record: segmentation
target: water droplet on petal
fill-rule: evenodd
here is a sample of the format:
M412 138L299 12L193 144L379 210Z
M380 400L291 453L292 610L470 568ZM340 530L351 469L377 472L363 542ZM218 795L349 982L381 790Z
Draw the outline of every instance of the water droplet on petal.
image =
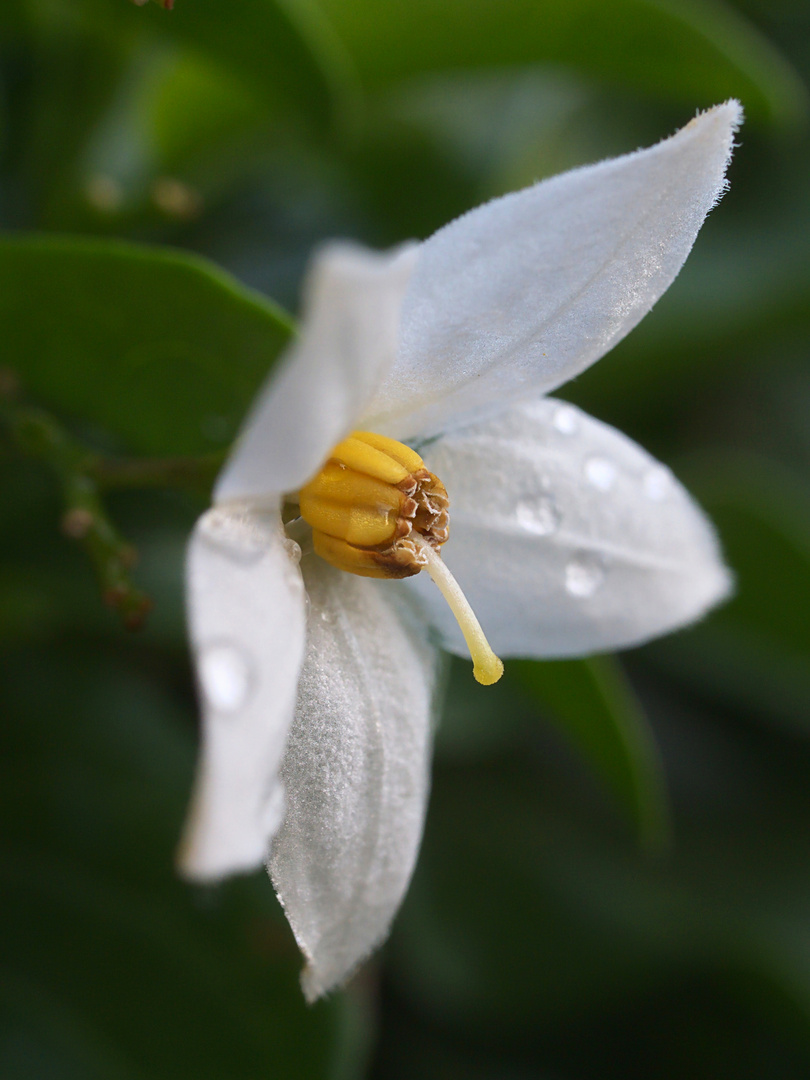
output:
M203 693L208 703L213 709L223 712L234 712L243 706L247 699L251 688L252 674L250 661L242 649L236 645L226 641L206 646L201 652L198 658L198 674Z
M553 427L560 433L566 435L571 435L575 434L579 426L577 411L572 406L566 405L561 405L555 411L552 420Z
M561 514L554 500L548 496L536 496L523 499L518 502L516 508L516 515L519 525L528 531L541 536L554 533L559 526L561 519Z
M643 491L649 499L659 502L665 500L672 486L672 475L666 467L657 465L648 470L642 480Z
M285 550L290 560L296 564L300 563L302 555L302 550L300 545L295 540L285 537L282 542Z
M612 490L618 475L616 466L608 459L601 457L592 457L587 460L584 467L587 480L600 491L606 492Z
M587 598L593 595L602 584L605 578L605 568L601 559L597 556L587 553L573 558L567 565L565 571L565 588L569 594L578 598Z
M234 561L246 565L257 563L263 558L270 546L271 539L269 526L254 517L231 510L213 508L201 518L198 527L207 541Z

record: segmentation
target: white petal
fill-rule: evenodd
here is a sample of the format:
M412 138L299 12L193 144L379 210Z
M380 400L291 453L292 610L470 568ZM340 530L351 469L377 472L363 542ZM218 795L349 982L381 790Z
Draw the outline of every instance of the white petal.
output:
M270 840L283 817L283 792L277 776L292 718L305 640L305 595L297 561L301 550L284 537L278 512L261 515L237 506L211 509L199 519L189 544L187 574L189 629L199 685L202 716L202 750L191 808L178 858L182 872L193 879L210 880L260 865L266 858Z
M552 657L581 655L633 645L696 620L729 592L730 584L711 525L672 474L627 437L567 404L542 399L514 407L498 417L442 438L423 452L427 466L443 479L450 497L450 538L443 550L445 560L463 588L495 651L504 655ZM429 580L410 579L452 652L467 655L458 628Z
M318 469L331 447L343 438L357 423L383 376L390 370L396 351L401 303L413 265L415 246L380 255L346 243L327 246L315 257L306 285L301 333L259 395L231 457L219 477L215 491L216 502L296 490Z
M725 189L724 176L742 109L733 100L697 117L677 134L651 148L561 175L488 203L443 228L421 246L403 309L400 352L396 365L371 404L367 425L399 438L431 435L492 412L505 400L532 397L563 384L599 358L632 329L673 281L691 248L703 219Z
M303 561L304 575L311 602L306 659L302 673L296 717L282 771L287 797L287 815L273 846L270 873L307 964L302 980L307 998L313 1000L345 980L385 936L408 885L420 842L429 783L430 721L436 652L425 640L423 626L415 630L400 612L393 583L365 579L342 573L313 557Z

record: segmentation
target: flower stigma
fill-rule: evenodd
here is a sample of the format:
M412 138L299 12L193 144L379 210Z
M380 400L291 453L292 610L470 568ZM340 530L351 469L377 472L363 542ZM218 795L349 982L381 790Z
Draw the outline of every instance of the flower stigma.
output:
M494 654L469 603L441 557L441 547L449 537L448 498L444 484L426 468L416 451L390 438L366 431L356 431L334 447L320 471L297 493L301 517L312 529L313 552L340 570L366 577L397 579L413 576L425 569L443 595L459 625L471 655L477 681L487 686L497 682L503 673L503 662Z

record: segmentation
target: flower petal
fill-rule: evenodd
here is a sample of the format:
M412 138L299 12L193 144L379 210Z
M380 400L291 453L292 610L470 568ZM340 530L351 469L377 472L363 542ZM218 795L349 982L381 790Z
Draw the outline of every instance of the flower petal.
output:
M270 840L283 817L283 792L277 776L293 715L298 675L303 658L305 638L305 596L297 561L301 550L284 536L278 512L261 514L237 506L211 509L199 519L189 544L187 574L190 634L200 689L202 716L202 750L193 799L178 859L182 873L193 879L210 880L260 865L266 857Z
M301 336L290 348L278 372L274 372L259 395L233 453L216 482L215 502L296 490L318 469L331 448L354 427L379 383L392 365L396 351L401 306L417 249L412 245L381 255L344 243L328 245L314 259L305 289Z
M303 561L304 576L311 603L307 634L307 655L301 677L296 717L282 771L288 806L284 823L274 843L269 871L307 964L301 982L310 1001L344 981L385 936L409 882L421 837L429 784L430 716L437 653L426 641L423 627L413 627L397 606L391 584L343 574L315 557Z
M511 407L504 415L442 438L423 452L427 466L443 479L450 497L450 538L442 553L466 594L497 654L549 657L582 655L634 645L697 619L729 593L730 582L710 523L671 473L625 436L567 404L544 399ZM420 575L406 583L417 591L452 652L467 655L459 630L435 589Z
M446 226L421 245L404 305L398 361L370 406L367 426L398 438L429 436L494 411L493 404L547 392L567 381L603 355L637 324L676 277L705 217L726 187L724 176L742 109L732 100L701 115L673 136L648 149L564 174L490 202Z

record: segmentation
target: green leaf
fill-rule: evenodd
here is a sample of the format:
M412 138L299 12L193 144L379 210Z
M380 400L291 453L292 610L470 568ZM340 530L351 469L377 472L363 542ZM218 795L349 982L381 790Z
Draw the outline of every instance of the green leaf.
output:
M266 120L266 111L261 100L247 93L238 73L211 65L194 54L185 54L175 58L162 78L153 79L138 103L142 128L153 139L155 157L162 169L172 175L190 159L198 158L204 161L206 149L240 137L245 130L260 128ZM223 171L234 168L233 158L240 159L234 147L230 146L225 165L219 160L205 162L208 168Z
M647 653L657 663L709 694L806 735L810 734L810 508L805 479L771 460L750 454L727 454L691 456L682 474L719 529L727 561L736 575L736 593L730 602L689 633L647 647Z
M377 87L424 72L458 68L545 63L569 64L599 78L678 101L707 106L737 95L751 112L778 121L794 121L807 111L806 90L795 71L755 28L729 7L704 0L569 0L565 3L539 3L535 0L389 0L384 4L339 0L319 0L337 32L351 54L366 86Z
M6 222L29 225L32 221L49 223L58 218L60 204L75 182L76 163L92 131L112 102L129 58L125 42L104 36L94 27L84 26L79 19L64 17L44 26L28 26L18 45L16 59L19 69L13 91L7 98L9 136L5 163L14 196L4 214Z
M194 0L190 3L177 3L171 12L162 11L152 5L137 10L131 3L110 4L105 0L82 0L87 17L114 34L148 35L156 42L173 42L184 48L201 52L225 69L236 73L262 96L267 106L296 123L308 121L319 127L348 119L347 113L352 107L353 77L345 55L314 6L281 0L241 0L237 6L216 0Z
M198 52L144 49L134 57L118 95L89 140L76 171L82 182L73 186L63 219L69 232L151 229L168 221L182 226L200 216L206 206L216 205L221 193L254 169L257 156L266 154L268 140L277 144L281 139L274 116L261 96L251 91L239 74L214 63ZM161 206L158 190L168 177L169 183L182 182L189 200Z
M4 345L4 364L17 372L26 390L44 405L98 424L119 436L134 450L154 455L207 452L230 442L255 393L291 333L291 324L281 310L201 258L172 251L108 242L39 238L0 241L0 332Z
M653 848L666 844L669 836L669 814L659 755L645 716L617 661L609 657L595 657L591 659L511 663L510 670L516 669L521 681L605 784L615 799L636 824L642 845Z
M713 970L725 979L734 994L746 993L751 975L770 980L801 1014L799 1032L808 1045L808 837L810 747L774 731L738 727L733 718L700 706L685 709L682 686L670 697L659 683L655 706L669 733L669 773L677 807L676 844L663 858L647 859L588 796L567 763L546 740L525 738L488 756L437 760L423 850L388 953L387 985L418 1015L430 1016L432 1035L451 1034L486 1053L498 1039L503 1048L556 1045L560 1037L579 1042L583 1031L611 1032L623 1012L632 1025L640 1004L654 999L667 986L676 991L690 975L700 982ZM604 1044L599 1036L594 1067L559 1075L604 1076ZM681 1046L685 1031L682 1012L671 1017L674 1045ZM609 1077L648 1076L650 1071L626 1071L612 1063ZM759 1005L761 1018L774 1022L770 1002ZM688 1069L672 1072L666 1066L654 1076L692 1075ZM423 1075L416 1067L400 1075Z
M701 917L680 885L666 876L667 860L644 859L606 815L589 804L571 771L535 740L488 760L440 765L435 776L425 838L416 873L393 936L390 982L444 1024L463 1024L467 1033L505 1030L513 1043L518 1032L536 1035L561 1028L597 1001L616 1003L649 984L650 973L675 958L686 964L700 951Z
M126 1077L130 1080L249 1080L272 1075L308 1080L330 1075L343 1014L340 998L309 1010L297 985L300 958L263 872L207 891L188 886L175 877L173 856L190 782L194 748L191 699L179 694L165 674L167 658L122 663L112 651L84 647L40 653L21 649L5 657L0 667L4 701L1 805L6 823L1 874L4 899L4 988L13 987L16 1038L0 1039L0 1073L10 1077Z
M7 0L0 8L0 32L2 32L7 43L8 39L24 30L27 26L27 20L25 8L22 0Z
M714 251L701 238L679 278L647 318L602 361L592 366L580 379L562 388L562 395L598 417L607 414L617 427L642 432L670 424L675 414L687 415L729 381L736 385L762 367L762 356L769 356L769 385L777 387L771 373L780 354L790 360L794 354L805 357L810 336L810 288L802 275L810 264L810 248L801 229L794 228L793 243L798 250L786 258L787 239L770 218L767 238L723 218L728 207L721 205L705 227L710 230L722 222L725 233ZM793 222L810 220L810 208L805 204L786 199ZM773 191L754 193L760 201L775 197ZM760 256L765 243L770 250L767 258Z

